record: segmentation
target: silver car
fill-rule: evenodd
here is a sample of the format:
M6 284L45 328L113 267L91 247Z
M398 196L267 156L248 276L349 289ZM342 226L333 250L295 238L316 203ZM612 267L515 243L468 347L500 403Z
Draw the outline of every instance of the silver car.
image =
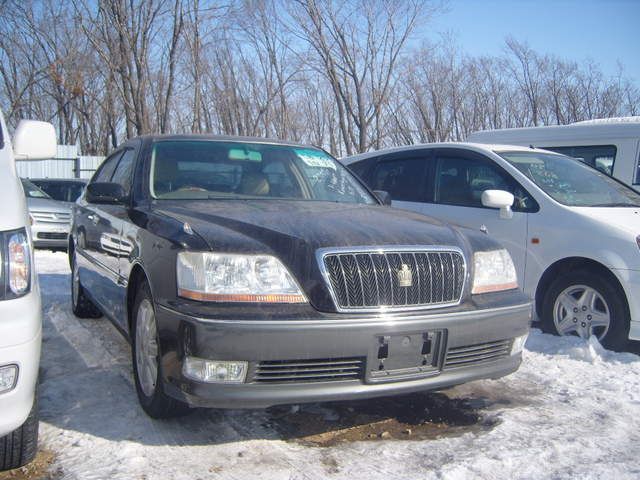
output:
M71 217L70 213L71 203L53 200L50 196L27 179L21 179L27 200L29 213L31 221L31 227L34 246L37 248L66 249L68 241L68 237Z

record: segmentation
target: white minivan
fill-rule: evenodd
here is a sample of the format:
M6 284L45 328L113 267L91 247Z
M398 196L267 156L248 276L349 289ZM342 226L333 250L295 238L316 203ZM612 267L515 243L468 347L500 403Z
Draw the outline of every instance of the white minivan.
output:
M520 287L535 300L536 312L544 330L559 334L574 334L585 338L595 334L608 349L624 349L628 339L640 340L640 194L617 180L591 167L566 156L539 149L514 146L461 143L442 143L402 147L357 155L342 160L374 190L388 191L396 207L412 210L474 229L481 229L501 241L509 251L515 264Z
M33 270L33 253L29 219L23 187L16 173L14 154L27 159L40 159L54 157L56 150L56 136L52 125L44 122L21 121L16 129L13 148L10 142L3 116L0 111L0 204L4 205L0 217L0 470L17 468L27 463L34 457L37 448L38 418L36 389L41 345L42 319L40 295L37 280Z
M588 120L567 125L518 128L478 131L471 134L467 140L471 142L491 144L504 144L536 147L549 150L576 158L616 178L640 191L640 116Z

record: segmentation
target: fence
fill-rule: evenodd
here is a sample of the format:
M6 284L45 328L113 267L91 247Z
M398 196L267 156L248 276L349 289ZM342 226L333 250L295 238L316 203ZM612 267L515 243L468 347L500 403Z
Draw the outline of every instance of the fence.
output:
M83 178L87 179L91 177L93 173L105 158L101 156L81 156L76 145L58 145L56 155L54 158L43 160L16 160L16 168L19 176L29 178Z

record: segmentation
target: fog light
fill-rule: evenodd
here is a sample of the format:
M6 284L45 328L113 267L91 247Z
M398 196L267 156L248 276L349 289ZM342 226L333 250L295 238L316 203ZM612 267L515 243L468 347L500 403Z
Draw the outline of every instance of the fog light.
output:
M0 367L0 393L4 393L9 391L13 389L17 383L18 371L18 365L8 365Z
M227 361L209 360L192 357L186 357L183 367L183 374L187 377L198 381L210 383L243 383L246 377L248 364L243 361Z
M528 337L528 333L521 336L514 338L513 344L511 352L511 355L515 355L522 352L524 348L524 346Z

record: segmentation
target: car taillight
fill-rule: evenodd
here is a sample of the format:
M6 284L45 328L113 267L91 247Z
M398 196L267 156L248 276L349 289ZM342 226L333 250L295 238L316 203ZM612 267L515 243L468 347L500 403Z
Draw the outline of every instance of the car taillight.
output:
M2 245L2 277L4 288L2 299L10 299L20 297L28 293L31 287L31 256L29 240L25 228L17 230L5 232L1 233Z

